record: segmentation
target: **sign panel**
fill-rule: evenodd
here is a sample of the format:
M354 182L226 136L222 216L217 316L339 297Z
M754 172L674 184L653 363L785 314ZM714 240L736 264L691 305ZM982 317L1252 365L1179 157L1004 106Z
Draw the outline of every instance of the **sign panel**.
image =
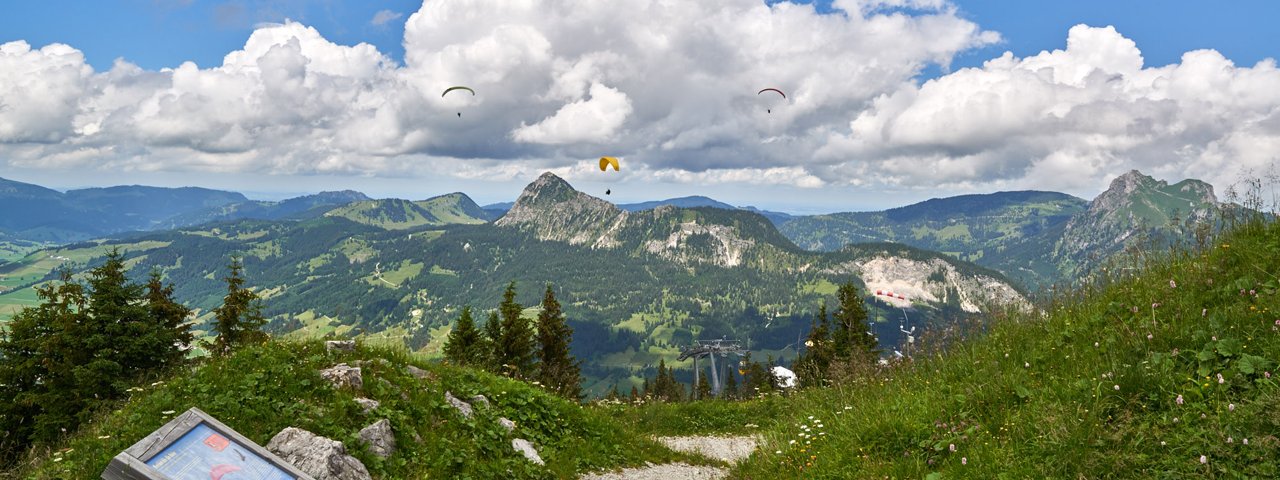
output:
M206 423L201 423L145 463L175 480L291 480L295 478L257 455L252 451L213 430Z

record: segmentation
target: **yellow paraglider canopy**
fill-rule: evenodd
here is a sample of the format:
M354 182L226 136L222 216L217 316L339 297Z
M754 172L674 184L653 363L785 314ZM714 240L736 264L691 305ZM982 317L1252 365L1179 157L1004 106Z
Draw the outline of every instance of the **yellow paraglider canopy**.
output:
M613 157L601 157L599 163L601 171L606 171L608 166L612 166L615 171L619 171L619 162L617 158Z

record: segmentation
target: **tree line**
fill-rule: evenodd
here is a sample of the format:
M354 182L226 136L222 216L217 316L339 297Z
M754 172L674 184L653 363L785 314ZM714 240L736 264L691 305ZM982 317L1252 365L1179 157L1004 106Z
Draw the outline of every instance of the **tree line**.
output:
M539 314L533 324L521 316L524 307L515 301L515 281L509 283L496 310L490 312L482 331L476 327L470 305L464 306L453 330L449 333L444 349L446 361L459 365L476 367L513 378L531 381L563 397L576 401L581 397L581 362L573 357L569 350L573 332L568 323L551 285L547 285Z
M69 270L62 270L59 279L36 288L40 304L18 312L0 333L0 465L6 464L31 446L52 443L91 418L99 409L125 397L132 386L188 364L192 349L198 345L215 355L226 355L242 344L265 341L267 337L260 329L265 321L257 295L245 288L240 259L234 256L228 268L227 291L221 305L214 310L213 340L196 341L187 322L193 311L174 299L174 285L164 283L160 270L152 270L145 285L129 281L123 254L116 248L106 254L104 263L88 272L84 283L74 278Z

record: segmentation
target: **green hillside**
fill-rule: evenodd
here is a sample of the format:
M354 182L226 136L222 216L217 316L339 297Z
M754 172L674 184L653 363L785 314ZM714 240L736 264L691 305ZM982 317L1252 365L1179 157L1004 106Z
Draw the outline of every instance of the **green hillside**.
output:
M466 195L458 193L452 193L417 202L399 199L372 200L353 203L328 211L324 216L343 218L362 224L390 230L402 230L428 226L438 226L456 224L477 224L486 222L487 214Z
M1042 316L1012 314L996 319L980 336L917 356L917 362L899 363L849 383L800 393L751 459L736 469L733 478L1276 478L1280 472L1280 370L1280 224L1255 220L1207 243L1202 253L1147 253L1125 273L1056 298Z
M1019 191L934 199L908 206L877 212L849 212L791 218L781 224L778 229L799 246L814 250L837 250L849 243L889 241L940 252L997 270L1028 286L1035 286L1058 278L1056 266L1045 255L1068 221L1087 207L1087 201L1069 195L1051 192Z
M705 464L707 460L676 454L620 424L602 411L583 408L528 384L475 371L416 361L402 351L362 348L350 353L327 352L322 342L291 343L279 342L242 349L232 356L199 363L154 383L141 383L130 399L102 412L60 444L34 450L16 471L0 472L0 478L81 479L97 478L113 456L188 408L199 407L262 446L285 427L297 427L344 443L349 453L361 460L375 479L440 478L570 478L581 472L675 460ZM356 435L361 428L383 418L390 419L398 451L384 461L368 452ZM364 388L359 392L334 388L317 372L341 362L362 367ZM475 406L475 416L468 420L445 401L445 391L465 400L482 393L492 402L490 407ZM536 466L511 449L511 438L526 438L536 446L547 467ZM354 400L359 396L377 400L381 405L366 414ZM500 416L515 421L515 432L507 433L498 423ZM426 370L429 375L420 379L407 369L411 364Z

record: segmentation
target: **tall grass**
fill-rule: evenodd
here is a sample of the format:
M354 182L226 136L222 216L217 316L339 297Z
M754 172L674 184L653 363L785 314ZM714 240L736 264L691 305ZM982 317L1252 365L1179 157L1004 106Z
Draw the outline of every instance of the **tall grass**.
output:
M1280 297L1280 224L1240 209L1225 235L1204 238L1202 250L1193 246L1130 257L1129 265L1056 295L1042 311L1027 314L1005 313L988 323L982 333L842 385L800 394L789 416L765 434L764 446L732 473L734 478L758 479L799 477L816 478L1280 478Z

